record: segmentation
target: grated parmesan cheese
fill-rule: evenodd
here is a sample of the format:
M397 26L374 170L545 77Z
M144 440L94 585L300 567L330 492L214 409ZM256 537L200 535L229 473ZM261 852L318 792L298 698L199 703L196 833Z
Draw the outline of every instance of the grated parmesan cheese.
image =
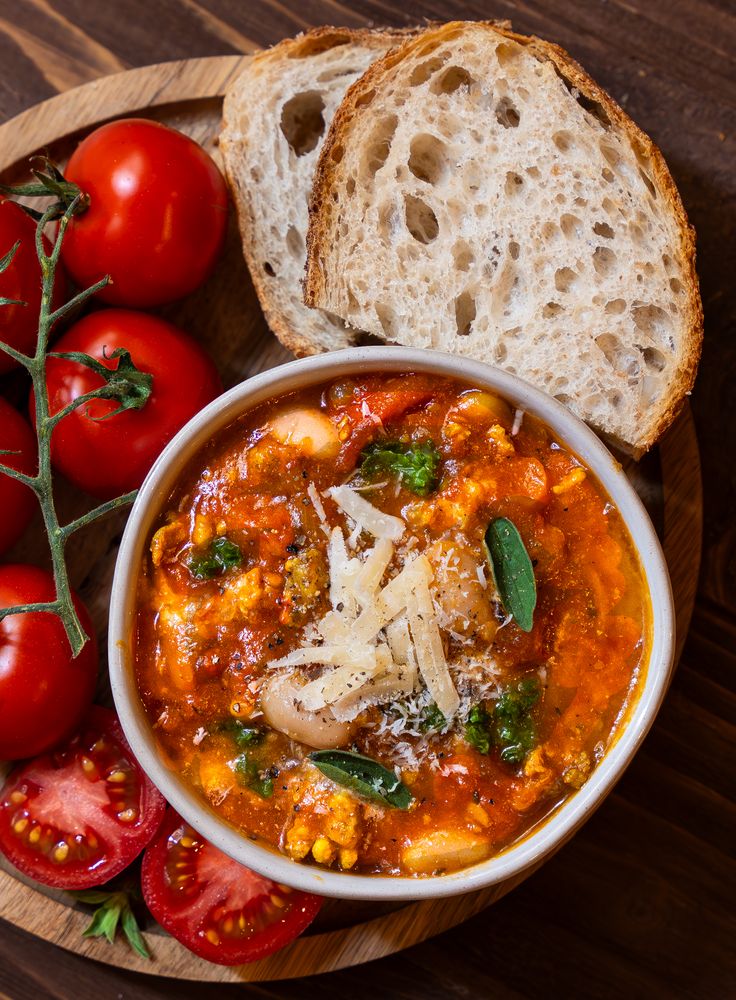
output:
M395 541L402 537L405 531L405 525L401 518L386 514L381 511L347 485L341 485L327 490L324 495L330 497L345 514L351 518L360 529L368 532L377 538L383 538Z
M313 505L315 511L320 521L321 528L329 538L330 532L329 525L321 499L314 483L310 482L307 488L307 494Z

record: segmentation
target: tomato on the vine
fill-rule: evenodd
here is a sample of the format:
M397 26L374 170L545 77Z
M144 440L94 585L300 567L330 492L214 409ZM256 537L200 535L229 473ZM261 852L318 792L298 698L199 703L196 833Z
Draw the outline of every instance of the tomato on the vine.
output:
M322 903L322 897L288 888L243 867L213 846L190 827L173 809L169 809L156 839L143 856L142 887L144 898L153 915L163 927L189 949L206 960L223 965L236 965L261 959L283 947L303 932L316 916Z
M55 614L48 612L32 612L8 616L0 622L0 760L31 757L52 748L72 733L91 704L97 677L98 648L90 617L80 599L75 596L74 603L82 625L89 639L78 656L73 658L62 622ZM6 565L0 567L0 608L55 600L56 592L53 576L44 570L29 565Z
M0 305L0 340L21 352L31 356L35 353L41 296L41 272L35 249L35 222L14 202L0 199L0 260L20 241L19 246L10 264L0 275L0 297L26 304ZM64 299L66 284L61 266L57 267L53 305L58 306ZM16 367L16 362L5 352L0 349L0 374ZM49 250L48 241L44 238L45 249Z
M178 299L196 289L210 274L224 245L228 210L227 188L221 173L209 154L189 137L161 124L143 119L125 119L100 126L80 143L69 161L65 174L67 180L75 183L90 200L89 207L69 223L62 249L62 258L70 275L80 287L88 287L108 273L113 282L99 293L100 299L111 304L145 308Z
M174 434L221 391L221 384L214 365L201 347L189 336L161 318L129 310L109 309L89 314L68 330L56 344L55 351L85 353L113 370L119 363L109 357L116 348L127 348L137 369L153 374L152 393L141 409L129 409L109 417L118 406L117 401L96 399L84 404L63 418L53 431L51 446L52 464L79 488L103 500L134 490L141 484L153 462ZM47 363L47 383L50 411L53 415L81 395L103 385L103 378L79 362L50 357ZM31 416L36 402L31 395Z
M127 742L114 712L94 705L74 738L57 750L24 763L9 776L0 794L0 850L20 871L43 884L64 889L81 889L100 885L124 870L154 837L165 812L165 800L141 770Z
M29 475L34 475L37 470L37 447L35 435L26 420L4 398L0 397L0 451L8 453L0 455L0 463ZM32 518L37 506L35 496L28 486L5 474L0 472L0 554L12 546L22 535Z

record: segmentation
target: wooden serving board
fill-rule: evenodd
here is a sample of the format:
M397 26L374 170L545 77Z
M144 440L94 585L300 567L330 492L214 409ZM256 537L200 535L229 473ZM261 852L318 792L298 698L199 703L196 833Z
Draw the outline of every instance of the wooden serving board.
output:
M123 968L177 978L229 982L251 982L304 976L351 966L394 953L457 925L504 895L523 879L463 896L408 904L353 903L329 899L309 933L267 960L238 968L219 967L198 959L155 926L146 933L155 961L142 960L121 940L112 945L101 939L85 939L80 935L90 917L65 894L33 885L6 866L0 864L0 916L21 928L65 948ZM249 57L227 56L167 63L121 73L86 84L30 109L0 127L0 177L6 184L26 177L28 156L46 148L59 163L64 161L82 132L115 117L137 115L158 119L191 135L217 158L217 142L223 93ZM688 408L655 452L626 470L648 508L661 537L671 573L677 614L677 656L682 650L694 602L700 553L702 512L699 454L692 419ZM159 311L207 344L227 387L290 358L267 328L242 259L236 227L232 218L225 258L210 281L187 300ZM69 549L72 580L90 608L104 650L109 589L124 513L75 536ZM40 517L8 559L45 564L48 556ZM61 482L58 492L62 517L69 520L87 507L89 500ZM21 405L27 388L17 375L0 381L0 389ZM98 696L109 697L103 678Z

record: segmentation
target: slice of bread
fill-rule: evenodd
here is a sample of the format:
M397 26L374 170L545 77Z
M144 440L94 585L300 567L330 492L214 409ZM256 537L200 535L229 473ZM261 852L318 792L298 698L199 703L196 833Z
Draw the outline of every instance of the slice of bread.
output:
M225 96L220 147L237 210L245 256L268 324L282 342L297 355L350 346L359 334L333 315L316 312L304 306L301 284L305 265L308 219L308 199L319 151L333 115L348 88L378 58L412 34L398 29L374 31L324 27L284 41L253 58Z
M693 384L702 338L702 314L694 261L694 235L661 153L614 102L557 46L486 23L456 22L432 29L376 62L349 90L333 121L318 162L312 194L305 301L340 316L347 323L392 342L467 354L512 371L562 400L599 431L632 454L641 455L669 425Z

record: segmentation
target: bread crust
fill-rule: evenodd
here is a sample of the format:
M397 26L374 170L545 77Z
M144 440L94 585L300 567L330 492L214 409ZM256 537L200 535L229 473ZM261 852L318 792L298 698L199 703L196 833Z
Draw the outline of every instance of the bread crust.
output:
M309 205L310 221L307 242L307 262L304 285L304 301L309 306L318 308L325 298L326 278L322 265L324 250L330 243L335 207L331 194L336 177L340 174L341 150L368 95L390 75L395 66L435 40L438 46L473 25L524 46L540 60L552 62L558 74L569 86L600 107L611 122L627 134L635 148L649 160L659 188L676 222L680 241L679 250L687 294L687 340L678 379L672 386L671 397L650 433L634 447L630 442L615 441L619 447L638 458L659 440L677 416L694 384L702 346L703 312L695 264L696 258L695 232L690 224L678 191L661 151L652 141L566 51L556 44L514 32L509 26L488 21L478 22L455 21L426 31L418 38L409 40L374 63L348 90L332 121L318 160Z
M305 58L317 55L339 45L349 44L376 49L377 55L386 51L387 45L394 47L417 35L423 29L415 28L400 29L386 28L347 28L323 26L282 41L252 58L226 95L220 141L226 176L236 208L244 255L257 295L269 327L283 345L298 357L319 353L320 349L305 331L295 328L286 318L274 299L256 253L255 222L250 199L239 185L248 181L239 176L228 153L230 148L229 132L231 125L230 115L237 112L240 91L247 89L248 82L262 73L270 64L288 59ZM346 326L343 338L336 329L334 349L350 347L361 333Z

